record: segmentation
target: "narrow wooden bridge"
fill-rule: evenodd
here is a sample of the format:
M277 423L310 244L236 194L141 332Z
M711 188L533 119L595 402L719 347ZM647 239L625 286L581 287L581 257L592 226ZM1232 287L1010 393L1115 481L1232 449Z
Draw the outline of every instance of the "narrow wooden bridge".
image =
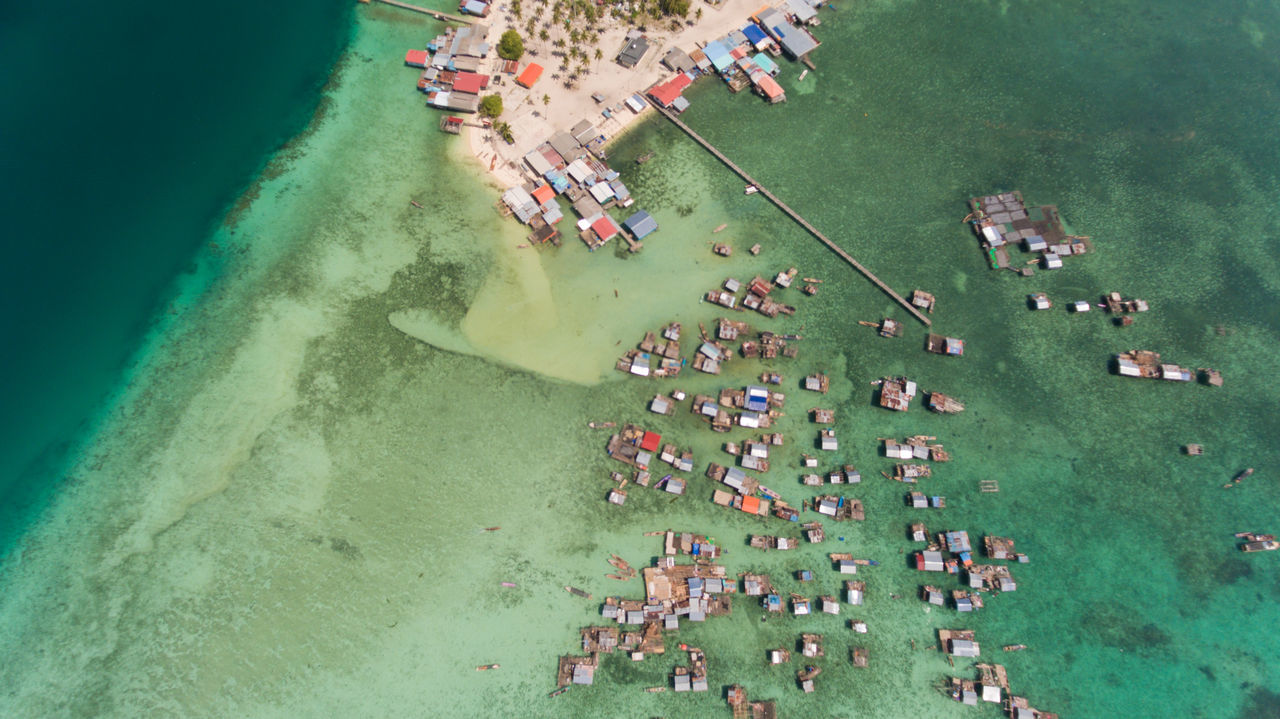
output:
M419 13L429 15L439 20L470 24L474 23L474 19L467 17L454 15L414 5L398 0L377 0L375 1ZM361 0L361 2L367 2L370 0Z
M675 114L651 101L656 110L663 115L748 183L758 188L760 194L767 198L781 210L832 251L848 263L883 292L899 304L916 319L927 326L931 326L931 320L917 308L891 288L839 246L824 235L803 217L758 182L710 143L699 135L679 119Z

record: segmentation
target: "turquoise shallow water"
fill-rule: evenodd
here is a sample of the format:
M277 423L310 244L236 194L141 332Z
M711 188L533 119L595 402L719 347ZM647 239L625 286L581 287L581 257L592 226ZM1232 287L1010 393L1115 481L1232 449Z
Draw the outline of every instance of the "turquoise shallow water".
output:
M68 464L120 390L143 341L168 312L186 305L174 295L200 293L222 270L221 258L209 255L198 268L191 259L265 162L310 121L323 85L350 30L349 5L340 2L276 4L269 8L246 2L225 3L216 14L194 4L166 6L160 13L149 3L76 3L56 6L11 4L0 29L0 89L9 100L0 112L0 163L5 169L0 204L9 239L0 272L0 330L9 349L0 356L0 388L8 407L0 421L0 505L0 545L8 546L49 499Z
M1028 643L1030 651L995 655L1033 705L1068 716L1276 716L1276 557L1236 553L1233 531L1273 531L1274 364L1275 137L1275 10L1243 5L1153 10L1141 5L968 5L884 2L824 12L817 71L797 86L798 67L784 67L789 103L774 108L701 82L686 120L898 289L925 288L939 296L935 327L969 342L962 360L924 354L919 326L890 341L855 323L901 313L683 136L654 120L611 147L613 157L658 152L624 178L663 226L636 258L567 246L541 255L515 249L523 233L492 211L494 197L423 108L400 58L437 26L387 8L365 8L312 131L271 167L248 211L213 236L227 259L219 280L163 333L55 503L1 566L0 644L29 658L0 669L8 715L469 716L728 716L719 688L737 681L790 716L974 716L930 688L953 668L928 648L938 627L975 628L987 660L1001 643ZM817 368L830 372L841 450L823 464L856 463L869 519L820 546L767 555L744 545L747 533L787 531L711 505L705 463L726 460L717 436L684 410L665 420L643 410L658 387L705 391L751 382L762 366L734 361L722 377L687 376L668 386L621 377L609 369L620 349L673 318L692 328L719 315L696 298L726 275L770 274L790 266L827 281L814 299L789 290L796 317L755 324L804 334L799 358L775 361L791 399L779 428L789 438L764 480L794 504L816 493L799 485L796 460L815 436L797 380ZM604 578L611 551L644 565L661 546L641 533L670 527L716 536L730 572L768 570L783 590L835 594L840 584L823 556L842 549L882 561L865 573L869 604L855 615L769 619L751 603L672 638L707 650L713 690L704 696L642 693L663 683L679 652L638 663L609 656L595 686L549 700L557 655L574 650L578 627L596 621L598 606L562 592L571 583L601 596L641 591ZM1020 585L965 621L914 599L921 576L905 566L907 510L875 437L935 434L954 456L923 487L949 497L928 527L1014 536L1033 563L1013 568ZM1098 252L1027 280L989 271L962 217L967 196L1007 188L1058 206L1074 231L1093 236ZM624 508L609 507L605 439L587 421L642 421L696 452L698 470L681 500L635 489ZM1228 381L1222 389L1125 380L1106 373L1107 358L1128 347L1153 347L1181 365L1220 367ZM964 415L894 414L872 407L871 379L900 372L966 401ZM1043 289L1061 305L1113 289L1150 300L1154 309L1123 330L1101 316L1026 311L1024 294ZM792 668L765 666L763 651L815 629L827 635L828 656L814 696L799 693ZM856 671L844 661L850 616L868 621L872 667ZM1245 465L1260 470L1242 489L1219 486ZM728 261L709 254L713 238L740 250ZM786 578L801 566L818 574L811 588ZM1180 456L1186 441L1205 444L1205 457ZM981 479L998 479L999 494L979 493Z

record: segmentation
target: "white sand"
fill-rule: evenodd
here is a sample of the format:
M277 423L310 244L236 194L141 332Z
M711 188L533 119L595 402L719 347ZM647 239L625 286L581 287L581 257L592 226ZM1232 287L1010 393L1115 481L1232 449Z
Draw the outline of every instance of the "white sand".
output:
M566 130L585 118L596 124L601 133L611 139L640 116L653 111L647 107L639 116L626 108L605 120L600 111L675 74L661 64L661 60L673 46L691 53L702 42L713 40L749 23L750 16L764 7L759 0L726 0L717 7L699 4L703 11L702 18L674 33L668 21L647 25L650 47L637 67L626 69L613 60L624 46L626 33L632 28L623 20L608 18L601 21L603 28L598 45L605 57L591 62L586 73L580 76L574 89L566 89L562 79L552 80L560 65L560 58L552 55L553 45L525 37L526 53L520 61L521 70L532 61L544 66L544 73L531 89L522 88L506 76L504 85L492 86L485 94L499 94L503 97L504 113L499 119L510 124L516 141L509 146L495 132L469 127L466 131L473 154L500 186L507 187L525 182L528 170L522 169L522 157L556 132ZM497 4L489 18L489 39L495 46L504 31L511 28L524 35L522 19L508 24L504 19L508 3ZM590 97L599 92L606 100L598 104ZM494 54L493 74L501 61ZM690 20L697 10L690 9Z

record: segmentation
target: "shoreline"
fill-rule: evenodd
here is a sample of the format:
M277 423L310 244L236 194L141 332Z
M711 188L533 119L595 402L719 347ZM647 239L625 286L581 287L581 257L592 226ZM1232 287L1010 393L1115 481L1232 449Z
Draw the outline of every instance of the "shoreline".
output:
M667 52L676 47L687 51L750 23L750 16L762 7L753 0L726 0L715 7L707 6L702 18L681 21L681 30L646 30L644 34L651 44L641 60L634 68L625 68L614 60L633 28L623 20L609 19L596 45L605 55L591 64L588 73L568 89L549 65L556 58L549 43L538 40L526 40L526 51L519 61L522 68L533 62L545 67L544 77L528 89L515 84L509 77L501 86L491 86L485 94L498 94L503 98L504 111L498 120L510 124L516 141L508 145L490 130L468 126L463 129L474 157L503 189L524 183L529 179L523 167L523 157L558 131L566 131L582 119L593 123L607 143L624 134L631 126L655 112L648 105L638 113L627 109L603 119L602 111L676 74L660 63ZM494 42L507 30L523 31L515 22L508 22L504 14L509 4L494 5L488 37ZM598 93L606 99L598 104L591 96Z

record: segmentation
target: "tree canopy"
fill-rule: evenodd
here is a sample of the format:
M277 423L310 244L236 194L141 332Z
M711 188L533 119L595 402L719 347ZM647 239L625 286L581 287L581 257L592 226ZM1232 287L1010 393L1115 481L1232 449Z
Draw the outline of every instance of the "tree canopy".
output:
M509 60L519 60L524 53L524 46L522 37L516 30L508 30L501 35L498 47L498 53L500 57ZM688 0L680 0L684 2L687 11Z
M481 115L486 117L495 118L501 115L503 111L503 105L502 98L496 94L483 97L478 108Z

